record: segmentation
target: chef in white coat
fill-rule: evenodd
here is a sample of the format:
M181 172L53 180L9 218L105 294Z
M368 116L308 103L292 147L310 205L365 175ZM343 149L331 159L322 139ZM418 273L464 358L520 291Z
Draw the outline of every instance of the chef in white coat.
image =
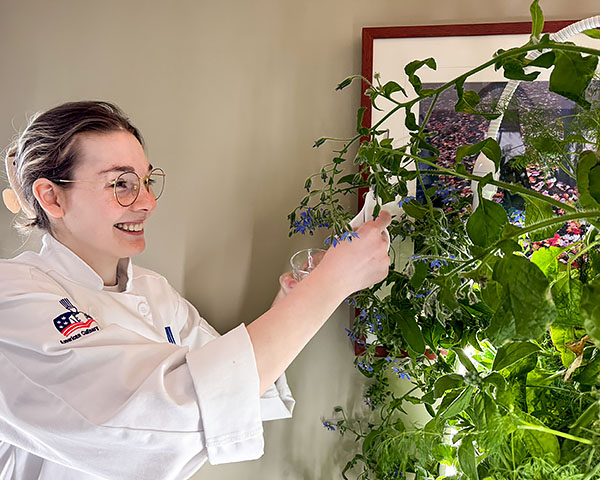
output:
M5 202L15 212L20 211L18 227L23 231L36 227L46 231L40 253L26 252L10 260L0 260L0 480L68 479L187 479L206 461L215 464L255 459L263 454L262 421L290 417L294 403L283 372L346 296L385 278L389 264L385 229L391 220L387 211L358 230L359 238L329 250L318 267L297 286L289 276L282 276L282 288L271 309L256 320L220 336L161 275L133 265L130 258L145 248L144 228L164 187L165 172L147 162L140 133L115 105L97 101L65 103L35 117L13 145L7 149L6 166L12 189L5 192Z

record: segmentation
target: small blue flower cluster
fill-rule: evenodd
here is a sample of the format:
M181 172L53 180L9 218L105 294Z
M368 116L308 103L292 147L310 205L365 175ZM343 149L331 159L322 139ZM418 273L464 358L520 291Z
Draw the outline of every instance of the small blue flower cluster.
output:
M301 219L300 221L295 221L293 225L295 229L295 233L307 234L307 232L312 234L316 228L329 228L329 223L321 218L319 218L323 216L323 210L317 213L310 207L308 207L307 210L300 213Z
M369 332L374 333L376 330L380 331L383 329L382 320L385 320L385 317L379 313L377 308L373 308L373 312L369 317L369 313L363 309L359 315L358 320L366 324L368 328Z
M510 223L520 227L523 227L525 224L525 212L521 210L515 210L510 213L510 217L509 219Z
M398 204L399 207L401 207L405 204L411 201L411 200L415 200L415 197L411 196L407 196L400 200L400 201Z
M347 328L345 328L345 330L347 333L350 339L359 344L362 345L366 346L366 343L357 337Z
M410 376L403 370L401 370L398 366L394 366L393 368L392 366L392 371L397 374L401 379L406 380L410 380ZM389 363L399 364L399 360L388 356L384 359Z
M325 428L331 431L335 431L336 430L335 426L330 423L332 422L327 421L323 421L322 424Z
M353 238L359 238L358 234L355 232L343 232L341 236L342 237L334 237L333 240L329 237L325 239L325 245L329 245L331 243L334 248L340 243L343 241L347 240L351 242Z
M447 260L443 259L435 258L429 262L427 256L417 255L413 255L409 257L409 259L417 261L423 261L429 264L430 268L436 269L448 264ZM449 255L448 258L452 260L456 257L453 255Z
M357 366L361 369L371 372L373 372L373 370L372 366L369 365L361 362L357 362Z
M445 188L440 189L439 187L436 191L436 195L442 199L442 203L456 202L457 198L454 195L460 190L455 188L451 184Z

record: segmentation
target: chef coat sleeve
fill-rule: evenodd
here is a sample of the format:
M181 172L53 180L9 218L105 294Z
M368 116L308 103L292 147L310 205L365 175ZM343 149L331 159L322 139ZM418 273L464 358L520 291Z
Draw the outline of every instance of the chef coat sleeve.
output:
M209 339L219 338L220 334L203 318L199 314L196 308L173 289L172 293L178 296L177 318L180 326L179 334L182 344L188 346L193 350L203 345ZM284 372L268 389L260 398L261 417L263 421L291 418L295 403ZM198 398L213 398L215 404L206 405L203 411L208 412L222 403L221 399L215 398L206 390L210 390L211 381L197 383ZM211 351L210 355L217 356L227 355L227 352ZM210 418L218 419L219 415L210 415ZM211 372L204 370L207 374Z
M53 321L65 313L64 299L70 299L69 294L45 273L26 265L9 265L0 263L0 420L0 439L53 462L103 478L118 479L186 479L208 459L212 464L259 458L264 451L259 396L259 381L251 341L243 325L194 349L169 343L157 343L117 324L109 325L70 341L60 333Z

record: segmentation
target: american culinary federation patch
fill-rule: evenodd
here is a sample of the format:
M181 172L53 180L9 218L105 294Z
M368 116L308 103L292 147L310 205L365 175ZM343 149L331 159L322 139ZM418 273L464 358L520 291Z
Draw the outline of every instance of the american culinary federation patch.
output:
M79 311L67 298L63 298L59 302L67 311L54 319L54 325L59 332L66 337L60 343L65 344L89 334L100 330L100 328L95 320L91 316L86 313Z

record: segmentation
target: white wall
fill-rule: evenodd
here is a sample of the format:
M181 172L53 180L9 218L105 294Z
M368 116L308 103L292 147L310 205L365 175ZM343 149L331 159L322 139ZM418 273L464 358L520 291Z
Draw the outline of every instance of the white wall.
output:
M335 85L349 74L360 73L360 40L362 26L468 23L528 20L529 1L435 0L258 0L250 1L67 0L0 0L0 63L3 75L0 85L0 140L7 143L29 114L69 100L94 98L114 101L127 111L147 139L149 160L168 171L167 188L148 233L149 248L137 261L166 275L218 330L224 332L241 322L249 322L267 309L277 288L277 279L294 250L317 243L316 238L287 238L287 215L301 198L304 179L328 160L331 148L311 149L314 140L325 135L340 137L352 135L360 96L357 86L335 93ZM289 368L289 382L299 402L294 419L266 424L266 454L260 461L201 469L195 479L340 479L339 473L349 456L337 435L323 430L320 419L330 414L334 404L359 405L363 382L352 366L352 349L344 334L349 312L342 307ZM541 0L548 19L577 19L599 13L597 0ZM10 227L11 214L0 207L0 256L11 257L21 243Z

